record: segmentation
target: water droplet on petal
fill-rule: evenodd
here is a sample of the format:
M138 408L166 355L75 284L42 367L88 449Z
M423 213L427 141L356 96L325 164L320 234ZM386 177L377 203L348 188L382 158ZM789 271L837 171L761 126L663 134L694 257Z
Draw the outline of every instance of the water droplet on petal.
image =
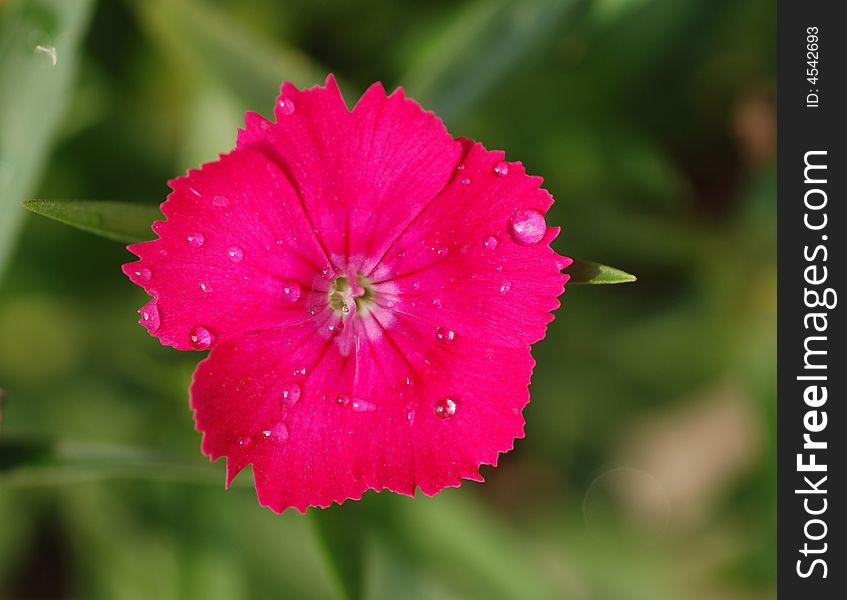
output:
M498 176L503 177L509 174L509 167L508 163L504 161L499 161L501 162L496 163L493 168L493 172Z
M192 348L196 350L204 350L209 348L214 341L214 334L208 329L202 326L195 326L191 331L189 335L189 342Z
M456 170L460 172L465 170L465 165L463 164L459 164L458 166L457 164Z
M455 332L449 329L440 326L436 328L436 339L445 343L453 341L455 338Z
M460 179L460 183L463 185L468 185L471 183L471 179L466 177Z
M152 276L152 273L150 269L142 267L137 269L133 273L137 280L141 282L146 282L150 280Z
M285 300L292 303L297 301L300 297L301 293L301 289L298 283L293 281L282 281L282 293Z
M305 375L307 371L306 367L302 367L298 368L295 368L293 372L294 376L303 376Z
M496 237L492 236L488 236L483 242L483 248L489 251L493 251L497 246L498 241Z
M501 285L500 289L500 293L506 294L511 288L511 282L507 281L504 281Z
M522 245L534 245L542 240L546 232L547 228L544 215L540 212L534 209L518 209L511 216L508 223L508 231L510 236L515 243Z
M293 114L295 111L295 104L293 100L289 98L281 98L278 103L280 110L282 114L287 116Z
M456 411L456 402L449 398L440 398L435 404L434 411L437 416L442 419L448 419L454 415Z
M215 195L212 201L213 206L219 207L223 207L227 206L229 202L227 197L220 195Z
M205 238L203 234L198 232L195 232L190 234L185 238L190 246L196 248L200 247L204 244Z
M151 300L138 311L141 317L140 322L151 334L156 332L160 325L160 318L158 308L155 300Z
M376 410L376 406L374 403L358 398L351 398L350 405L351 409L355 412L372 412Z
M243 259L244 255L242 249L236 246L232 246L228 249L227 254L228 256L233 263L240 263Z
M277 444L283 444L289 440L289 432L288 428L284 422L280 421L270 429L263 430L261 435L265 438Z
M284 385L281 400L284 407L289 408L295 405L299 401L301 394L301 388L299 384L294 382L291 382Z
M441 308L442 306L442 302L440 298L436 297L432 299L432 304L434 307Z
M248 447L251 443L252 441L250 437L248 436L243 436L245 437L240 437L237 439L237 443L239 447L244 448Z
M207 293L211 291L211 287L209 283L205 282L201 282L200 281L199 286L202 292Z

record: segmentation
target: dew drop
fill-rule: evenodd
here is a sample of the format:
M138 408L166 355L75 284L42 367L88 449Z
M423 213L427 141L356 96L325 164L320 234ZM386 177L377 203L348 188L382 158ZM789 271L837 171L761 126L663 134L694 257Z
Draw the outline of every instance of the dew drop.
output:
M301 394L301 388L299 384L291 381L283 386L281 400L284 407L289 408L295 405L299 401Z
M508 292L511 288L511 282L507 281L504 281L501 285L500 289L500 293L504 294Z
M412 281L411 284L412 289L414 290L418 290L420 287L420 282L418 281Z
M351 409L355 412L373 412L376 410L376 406L374 403L358 398L351 398L350 405Z
M483 248L488 251L493 251L497 246L498 242L497 238L493 236L488 236L483 242Z
M263 430L261 435L265 438L277 444L283 444L289 440L289 432L288 428L284 422L280 421L270 429Z
M456 403L454 400L445 397L438 400L435 404L434 411L437 416L442 419L449 419L456 413Z
M462 177L464 178L460 179L460 183L463 185L468 185L471 183L471 179L467 177Z
M220 207L224 207L228 205L229 201L227 197L220 195L215 195L212 201L213 206Z
M508 231L510 236L515 243L522 245L533 245L541 241L545 234L547 229L544 215L540 212L534 209L518 209L511 216L508 223Z
M250 437L248 436L243 436L245 437L240 437L237 439L237 443L239 447L244 448L248 447L251 443L252 441Z
M295 368L292 373L296 376L302 376L306 375L307 371L306 367L304 366L305 367Z
M243 259L244 256L243 251L240 247L232 246L228 249L227 254L228 256L233 263L240 263Z
M151 334L156 332L160 325L160 318L158 308L155 300L151 300L139 310L140 318L141 316L140 322Z
M202 326L195 326L191 331L189 335L189 342L192 348L196 350L204 350L209 348L214 341L214 334L208 329Z
M300 297L301 293L301 289L298 283L293 281L283 281L282 286L282 293L285 300L292 303L297 301Z
M146 282L150 280L152 276L152 273L150 269L142 267L134 271L134 275L138 281L142 282Z
M509 167L508 163L504 161L500 161L493 166L493 171L495 175L502 177L508 175L509 171Z
M440 326L436 328L435 335L437 340L445 343L449 343L455 339L455 332L452 330Z
M465 165L463 164L459 164L456 168L456 170L460 172L465 170Z
M205 238L203 234L198 232L195 232L188 235L186 239L189 245L194 248L198 248L202 246L205 242Z
M434 297L431 303L433 307L440 308L442 307L442 302L440 298L436 297Z
M293 100L289 98L281 98L278 103L281 114L288 116L295 112L295 104Z

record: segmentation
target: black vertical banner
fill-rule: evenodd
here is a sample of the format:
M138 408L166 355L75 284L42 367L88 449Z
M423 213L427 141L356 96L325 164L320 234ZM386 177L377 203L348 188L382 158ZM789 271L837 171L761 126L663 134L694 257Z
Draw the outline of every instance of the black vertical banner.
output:
M847 201L847 159L845 152L847 99L844 82L847 77L847 22L841 18L843 3L829 0L779 0L778 5L778 477L778 596L785 599L841 599L847 586L847 561L845 525L847 478L843 466L847 453L845 413L847 368L845 342L847 335L841 302L847 302L843 285L847 254L843 248L847 229L844 206Z

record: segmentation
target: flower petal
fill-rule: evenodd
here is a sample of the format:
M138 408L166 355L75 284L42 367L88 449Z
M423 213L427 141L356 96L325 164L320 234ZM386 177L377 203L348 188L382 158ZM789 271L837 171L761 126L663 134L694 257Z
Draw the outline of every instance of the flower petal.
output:
M272 330L220 343L198 367L191 392L197 428L204 433L202 450L213 459L227 455L228 482L246 465L252 463L260 502L278 512L293 506L299 510L359 498L368 489L387 489L413 495L417 486L427 495L460 483L464 477L480 481L479 464L496 464L498 454L512 448L514 438L524 435L521 410L528 400L527 382L533 365L528 348L477 348L471 340L456 340L453 347L435 347L412 329L387 334L391 339L361 337L355 353L345 358L338 353L336 343L315 338L311 323ZM297 386L297 401L289 407L283 398L292 385ZM448 399L453 408L439 410Z
M479 341L480 345L519 347L534 343L543 337L568 277L559 272L572 260L556 254L548 245L558 233L558 228L546 228L543 217L553 200L549 193L540 188L541 178L527 176L521 163L504 163L502 152L485 150L481 145L464 140L465 155L453 179L390 248L371 275L377 281L391 281L398 289L396 311L409 326L424 325L432 331L439 327ZM531 244L513 229L516 219L537 228L535 232L524 230Z
M173 191L161 207L168 220L154 222L153 229L160 238L128 247L141 259L122 267L132 281L144 288L156 300L142 308L142 324L163 343L181 349L203 349L216 341L256 328L300 321L308 316L302 300L316 273L327 267L328 262L304 216L302 205L284 173L261 153L252 149L238 149L170 183ZM152 310L156 311L155 319L149 318Z
M240 132L238 146L257 146L275 158L296 184L310 220L330 256L360 257L362 261L381 256L389 244L446 184L461 153L461 146L447 132L441 121L404 95L401 89L388 96L381 84L374 84L365 93L352 111L348 111L334 78L330 75L325 85L301 91L289 83L284 83L275 109L276 123L272 125L260 117L248 114L246 129Z

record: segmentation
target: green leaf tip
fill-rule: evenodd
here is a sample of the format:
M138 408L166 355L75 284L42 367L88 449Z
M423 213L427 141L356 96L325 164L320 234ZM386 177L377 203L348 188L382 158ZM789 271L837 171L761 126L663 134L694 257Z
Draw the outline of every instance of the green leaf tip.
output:
M32 212L117 242L130 243L151 239L153 235L150 228L153 221L161 217L158 205L151 205L112 201L74 200L44 200L35 199L22 202L23 207Z
M637 280L636 276L616 268L590 261L574 259L574 262L564 271L571 276L567 284L594 285L603 285L627 283L633 282Z

